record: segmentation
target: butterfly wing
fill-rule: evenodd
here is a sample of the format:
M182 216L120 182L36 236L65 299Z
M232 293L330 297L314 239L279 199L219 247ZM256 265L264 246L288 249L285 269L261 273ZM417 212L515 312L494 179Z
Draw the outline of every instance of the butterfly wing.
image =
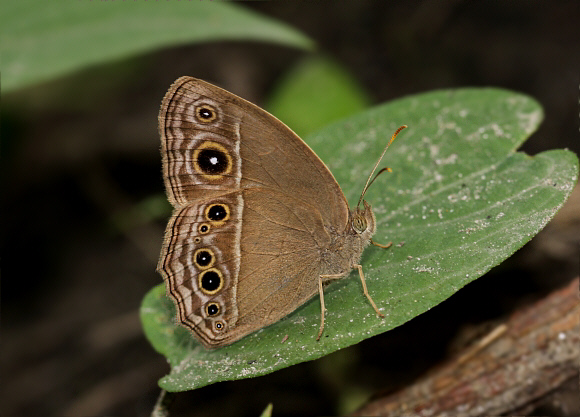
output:
M233 254L239 253L242 211L241 190L205 199L199 199L177 210L168 223L158 268L166 283L168 293L176 304L180 323L191 330L206 346L210 346L218 340L220 335L227 334L230 328L234 328L237 317L237 308L234 302L235 292L240 265L240 257Z
M246 189L195 202L185 206L174 215L168 226L159 268L167 283L168 292L177 305L180 322L191 330L206 347L213 347L229 344L260 328L272 324L296 309L317 293L321 265L318 247L328 245L330 237L324 230L320 213L283 194L255 189ZM207 214L216 206L227 207L226 221L214 222Z
M171 204L178 206L219 191L243 188L266 188L289 194L294 198L310 205L322 213L326 227L346 227L348 219L348 204L340 187L329 170L308 145L277 118L255 105L227 91L206 82L190 77L181 77L171 87L164 98L159 117L160 134L166 139L162 141L162 149L165 184ZM218 160L214 166L206 165L221 175L206 175L201 171L204 167L203 160L195 166L196 157L205 156L211 160L212 153ZM205 120L203 114L209 115Z
M307 145L282 123L258 107L226 91L205 82L184 76L174 83L164 98L159 118L162 147L164 179L169 200L176 209L168 225L158 269L166 281L168 292L177 305L180 323L192 330L206 347L226 345L285 316L316 294L321 266L321 250L329 245L331 232L345 229L348 218L348 206L343 194L329 170Z

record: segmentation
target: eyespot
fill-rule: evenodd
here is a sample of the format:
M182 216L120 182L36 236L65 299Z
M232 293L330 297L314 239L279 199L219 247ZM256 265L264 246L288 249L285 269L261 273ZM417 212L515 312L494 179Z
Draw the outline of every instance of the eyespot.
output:
M216 332L221 332L225 330L225 323L221 320L216 320L213 325Z
M221 272L216 268L212 268L202 271L198 276L198 285L201 290L204 294L211 295L215 294L221 290L223 286L223 277Z
M217 119L217 112L214 107L209 105L205 104L196 107L195 111L195 115L197 120L202 123L210 123Z
M198 232L201 234L205 234L209 233L210 229L210 225L206 223L203 223L198 226Z
M210 141L204 141L198 148L194 150L193 157L193 162L195 171L207 179L214 180L219 179L231 172L233 162L228 150L222 145L218 143Z
M216 225L221 225L230 218L230 212L229 208L226 204L220 203L215 203L217 204L212 204L207 207L205 211L205 215L206 219Z
M221 310L220 306L218 303L214 302L209 302L205 307L205 312L208 317L214 316L219 314Z
M195 251L193 255L193 261L197 267L201 269L205 269L209 268L213 265L215 261L215 257L213 252L211 249L203 248Z
M196 236L195 238L194 236L194 243L198 244L200 243L202 239L200 237Z

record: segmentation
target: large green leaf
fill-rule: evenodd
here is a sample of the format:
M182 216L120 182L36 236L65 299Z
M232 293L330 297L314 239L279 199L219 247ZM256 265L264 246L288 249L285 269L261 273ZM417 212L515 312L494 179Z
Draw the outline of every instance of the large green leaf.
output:
M157 350L168 358L171 367L170 374L160 380L160 385L170 391L189 390L219 381L257 376L301 362L317 358L398 326L438 304L506 258L528 241L552 218L571 192L578 176L578 158L567 150L547 151L532 157L514 150L536 129L542 118L542 109L534 100L517 93L496 89L463 89L428 93L397 100L334 124L307 138L308 142L330 167L351 203L355 203L370 169L393 131L401 124L409 124L386 155L386 163L394 170L375 181L366 198L373 206L378 221L377 242L394 241L394 246L387 250L370 246L364 253L362 261L370 294L387 317L379 319L364 296L356 273L328 286L325 292L327 315L324 336L316 342L320 313L319 301L316 297L284 319L229 346L215 350L206 350L184 329L176 325L174 305L164 294L163 284L155 288L145 298L141 312L146 335Z
M0 18L0 53L2 57L3 92L54 78L91 65L125 58L171 45L222 40L253 40L283 44L300 48L310 49L314 45L308 38L285 24L263 16L235 4L198 1L89 1L59 1L18 0L3 3Z

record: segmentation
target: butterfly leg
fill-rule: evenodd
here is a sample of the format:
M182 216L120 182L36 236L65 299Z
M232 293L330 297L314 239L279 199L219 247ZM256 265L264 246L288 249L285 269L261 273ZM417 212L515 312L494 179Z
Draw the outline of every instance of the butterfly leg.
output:
M381 313L372 299L369 294L367 288L363 271L362 266L363 265L357 264L352 266L358 269L360 278L363 288L363 292L371 304L378 316L383 317L385 317L383 313Z
M346 275L343 273L341 274L329 274L319 275L319 290L321 306L321 323L319 332L318 336L316 340L319 340L323 332L325 321L325 307L323 291L323 282L328 282L332 280L343 278Z
M390 242L387 244L382 244L375 242L371 239L371 243L375 246L385 249L386 249L392 246L392 242Z
M321 308L321 322L319 331L318 336L316 340L319 341L323 332L325 320L325 307L323 289L323 275L320 275L319 278L318 282L320 298Z

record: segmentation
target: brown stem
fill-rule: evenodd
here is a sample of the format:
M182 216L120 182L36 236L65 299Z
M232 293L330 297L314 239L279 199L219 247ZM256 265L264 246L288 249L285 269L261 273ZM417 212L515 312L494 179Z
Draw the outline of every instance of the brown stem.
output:
M580 350L580 306L578 293L579 283L578 278L564 288L556 291L534 304L516 312L506 321L483 338L438 367L412 385L366 404L352 415L411 416L471 416L511 414L515 411L525 409L527 405L537 403L538 399L548 395L572 378L578 381Z

